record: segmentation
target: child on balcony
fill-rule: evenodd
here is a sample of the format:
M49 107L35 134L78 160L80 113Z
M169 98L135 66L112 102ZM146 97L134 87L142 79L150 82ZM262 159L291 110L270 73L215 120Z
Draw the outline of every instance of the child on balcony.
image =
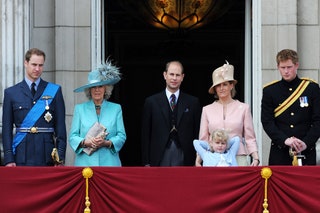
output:
M195 149L200 156L203 161L203 166L237 166L236 156L239 146L240 142L240 138L237 136L229 139L228 133L225 130L219 129L214 131L211 135L210 141L208 142L200 140L194 140L193 142Z

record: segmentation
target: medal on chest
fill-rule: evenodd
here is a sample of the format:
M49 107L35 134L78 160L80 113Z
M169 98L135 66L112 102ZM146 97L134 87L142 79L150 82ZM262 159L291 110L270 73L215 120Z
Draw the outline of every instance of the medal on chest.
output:
M307 96L301 96L300 98L299 96L300 103L300 107L304 108L302 107L308 107L309 103L308 105L308 100Z
M44 116L44 119L49 123L52 119L53 118L52 115L48 110L50 109L48 100L51 99L52 99L52 97L47 95L43 95L41 99L45 101L45 110L47 111Z

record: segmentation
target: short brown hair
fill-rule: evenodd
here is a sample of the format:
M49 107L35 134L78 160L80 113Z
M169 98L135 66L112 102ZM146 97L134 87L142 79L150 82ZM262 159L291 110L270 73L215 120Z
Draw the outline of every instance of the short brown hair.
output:
M278 53L276 57L277 64L278 66L280 62L290 60L295 64L299 62L299 60L297 52L293 50L289 49L284 49L279 52Z
M44 52L44 51L41 50L37 48L32 48L28 50L25 54L25 59L28 63L29 62L32 55L43 56L45 61L46 56Z

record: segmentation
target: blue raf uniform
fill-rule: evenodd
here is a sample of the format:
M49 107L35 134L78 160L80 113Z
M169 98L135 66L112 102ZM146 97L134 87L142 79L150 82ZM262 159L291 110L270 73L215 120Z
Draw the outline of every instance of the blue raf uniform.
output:
M5 89L4 93L3 110L3 130L2 135L4 151L4 164L15 162L17 166L50 166L54 165L51 155L51 153L54 147L53 134L55 134L57 148L60 160L64 161L65 157L66 145L65 107L62 91L60 86L56 85L58 90L53 98L49 96L43 99L44 94L43 93L48 83L40 78L40 81L35 96L32 96L29 86L25 80L9 88ZM24 119L33 106L39 101L43 101L44 106L46 106L43 112L33 126L25 128L21 128ZM21 141L17 146L13 146L14 136L12 129L15 125L16 131L26 133L25 137ZM52 99L49 105L45 103L48 99Z
M315 82L309 79L303 79L296 77L293 81L289 82L282 80L274 82L264 87L261 105L261 120L264 130L271 139L271 144L269 160L269 165L292 165L292 157L289 153L289 147L284 143L287 138L291 137L295 137L300 139L307 144L307 149L300 153L306 157L302 161L303 165L316 165L316 152L315 145L320 135L320 92L319 85ZM309 83L305 89L305 90L300 89L296 90L302 84L300 84L303 80L308 83ZM286 100L294 93L298 93L296 100ZM293 104L286 108L283 105L285 100ZM282 112L275 116L275 109L281 108Z

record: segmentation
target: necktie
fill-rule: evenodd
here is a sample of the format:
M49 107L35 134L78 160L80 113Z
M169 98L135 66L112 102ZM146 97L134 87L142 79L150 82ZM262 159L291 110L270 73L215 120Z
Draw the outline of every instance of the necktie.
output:
M36 92L35 87L36 84L33 82L31 85L31 92L33 96L34 96Z
M176 97L173 93L170 98L170 106L173 111L176 105Z

